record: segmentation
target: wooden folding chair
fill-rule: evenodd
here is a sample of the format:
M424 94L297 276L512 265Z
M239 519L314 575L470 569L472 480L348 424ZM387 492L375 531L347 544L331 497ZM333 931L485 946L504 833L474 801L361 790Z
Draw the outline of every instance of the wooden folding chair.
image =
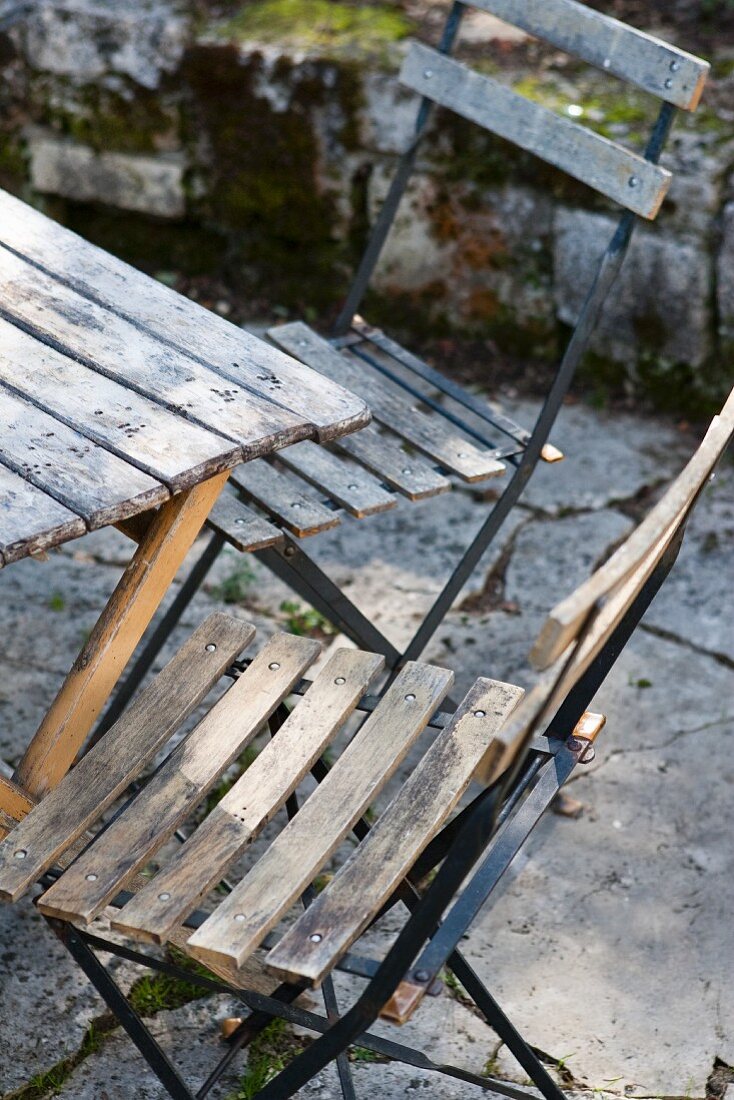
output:
M548 442L553 424L625 257L637 219L655 219L672 178L658 163L677 109L693 111L699 102L709 65L695 57L572 0L471 0L471 6L483 9L663 101L641 156L469 69L451 57L467 5L456 1L448 14L438 50L413 43L403 65L399 80L421 96L413 138L402 157L331 341L299 322L269 330L276 345L364 397L374 413L374 425L331 447L304 443L282 450L276 460L251 463L234 473L229 484L236 490L221 497L208 524L215 532L169 611L113 703L103 729L121 713L225 543L256 556L355 643L382 653L391 668L419 657L521 495L539 460L556 462L563 454ZM558 168L625 209L603 256L533 431L529 432L356 315L425 140L434 105L440 105ZM360 519L393 507L398 493L412 502L443 492L456 483L472 483L507 473L513 471L503 492L477 530L406 648L400 652L309 555L299 540L337 525L341 512Z
M321 647L309 639L279 633L253 658L237 659L252 641L255 628L221 614L212 614L118 721L43 800L0 822L6 835L0 846L0 898L11 903L40 881L39 908L173 1098L194 1096L105 968L97 953L110 953L159 972L180 975L209 991L228 991L250 1010L196 1097L205 1097L239 1048L276 1017L301 1025L319 1036L256 1095L261 1100L284 1100L336 1058L343 1096L355 1097L346 1052L351 1043L415 1066L430 1068L516 1100L527 1100L529 1091L430 1060L430 1056L367 1030L379 1016L398 1024L408 1020L448 967L547 1100L560 1100L563 1094L458 950L485 901L574 766L589 760L604 719L586 709L677 558L688 515L734 432L734 392L688 465L638 528L593 576L550 614L531 656L548 673L527 698L520 687L480 678L456 709L441 710L454 676L446 669L410 661L384 688L369 692L385 663L381 654L337 648L311 680L305 678ZM265 723L273 736L223 797L167 858L162 846L183 825ZM192 972L86 928L109 905L115 931L151 944L177 944L209 970ZM383 959L353 950L363 933L399 901L409 914ZM185 739L179 740L150 775L147 768L223 673L234 681ZM284 805L288 821L249 870L230 883L223 876ZM332 981L333 969L343 969L367 982L354 1004L340 1015ZM359 843L324 890L317 894L312 884L351 831ZM258 948L265 948L264 967L281 982L267 993L251 988L251 969ZM348 720L360 714L363 721L331 766L324 755ZM422 758L391 792L390 781L428 727ZM296 998L306 987L323 986L325 1017L297 1005ZM382 790L390 801L372 826L365 812ZM305 909L281 936L274 930L300 899ZM481 790L451 818L474 777ZM298 789L310 772L318 783L304 801Z

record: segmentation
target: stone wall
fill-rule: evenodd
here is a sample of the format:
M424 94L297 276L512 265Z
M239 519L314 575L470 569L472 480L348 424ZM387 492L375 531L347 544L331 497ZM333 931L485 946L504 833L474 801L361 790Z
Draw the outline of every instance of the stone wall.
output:
M327 315L342 292L414 123L415 99L398 87L395 75L407 36L427 33L419 8L341 3L337 0L253 0L214 11L204 0L61 0L41 6L0 41L3 76L0 181L85 234L194 294L199 279L218 280L252 309L305 310L312 319ZM579 308L596 259L611 234L615 213L586 189L453 116L440 114L422 156L381 263L370 316L434 333L462 333L495 340L515 353L551 359ZM678 123L666 163L676 173L669 199L656 225L641 227L622 278L597 335L590 367L600 387L641 387L661 404L694 413L719 397L731 375L734 328L734 63L716 58L714 78L700 113ZM546 52L479 12L467 21L466 54L475 66L497 74L556 110L583 109L583 122L638 148L655 105L642 96Z

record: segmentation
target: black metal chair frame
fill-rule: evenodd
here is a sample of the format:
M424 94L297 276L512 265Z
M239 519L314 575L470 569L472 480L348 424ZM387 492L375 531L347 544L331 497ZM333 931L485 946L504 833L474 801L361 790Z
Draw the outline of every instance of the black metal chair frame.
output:
M306 986L284 982L269 996L207 977L52 918L45 918L171 1096L180 1100L198 1100L208 1095L238 1052L277 1017L315 1032L319 1037L256 1094L258 1100L286 1100L331 1062L336 1061L344 1100L356 1100L346 1051L355 1043L391 1060L444 1074L515 1100L528 1100L532 1093L496 1079L432 1061L425 1053L368 1031L402 980L423 987L428 995L440 991L439 976L445 967L452 972L496 1034L504 1042L546 1100L564 1100L564 1094L457 947L536 824L577 764L593 760L593 746L573 731L674 564L684 535L684 522L604 646L566 696L542 735L529 726L525 746L509 773L483 791L436 835L376 919L401 900L411 915L382 961L348 952L336 968L367 980L366 988L351 1007L340 1016L331 977L323 985L326 1017L293 1004ZM104 952L154 971L179 977L209 992L230 994L250 1011L231 1037L227 1050L198 1091L192 1092L97 956ZM193 930L206 919L207 913L196 911L184 923ZM371 826L363 817L353 829L356 839L364 838ZM312 770L317 781L322 781L329 769L322 759ZM435 878L423 893L415 886L438 866ZM40 882L48 887L59 875L52 870ZM287 805L290 817L299 811L294 795ZM121 906L132 896L125 891L111 904ZM366 696L359 709L371 710L375 703ZM271 729L274 733L284 714L276 712ZM271 933L263 943L270 948L278 938ZM236 677L243 666L234 665L229 674ZM302 900L308 906L312 894L307 891ZM430 724L442 725L440 714ZM553 678L559 682L565 668Z
M407 661L418 659L523 493L537 465L577 369L584 356L606 300L624 262L639 215L625 209L605 251L532 432L524 431L448 378L382 335L378 345L400 365L412 372L418 383L426 381L480 418L487 432L468 427L457 417L454 421L515 468L496 503L463 553L407 647L401 652L355 605L296 539L286 535L284 545L252 551L270 570L356 644L383 654L389 667L397 669ZM409 181L435 106L429 98L420 100L413 139L402 156L335 328L332 344L337 347L350 345L349 330L368 286ZM114 697L99 726L98 733L106 731L123 712L227 542L221 532L215 531ZM650 164L658 164L677 111L675 104L663 101L643 155ZM467 4L455 0L443 27L438 53L452 55ZM360 349L356 353L420 400L431 404L425 393ZM494 430L511 436L511 445L499 449L487 433Z

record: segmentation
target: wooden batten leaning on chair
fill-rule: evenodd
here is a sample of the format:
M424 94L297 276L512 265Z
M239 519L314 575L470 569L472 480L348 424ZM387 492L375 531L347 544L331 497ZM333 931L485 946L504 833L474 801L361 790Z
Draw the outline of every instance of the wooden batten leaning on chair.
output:
M300 321L270 329L271 341L327 377L361 395L373 411L374 424L335 443L318 446L308 441L283 449L275 458L241 465L209 518L213 534L196 567L117 698L103 728L119 715L225 543L255 554L292 589L358 645L381 653L391 669L419 657L520 497L538 462L557 462L564 454L549 440L562 402L621 268L637 221L655 219L671 182L671 172L658 163L677 109L695 111L710 66L688 53L572 0L475 0L451 5L437 49L412 43L398 79L417 94L415 132L401 158L332 337L328 340ZM359 316L362 301L413 171L419 149L430 137L430 121L436 107L450 111L556 167L623 208L619 223L602 257L533 431L528 431L481 396L464 388ZM413 502L445 492L453 486L507 476L504 491L483 517L407 647L399 650L308 553L303 540L335 526L345 516L362 520L393 507L400 496ZM557 114L452 58L464 13L471 7L481 8L593 66L609 77L640 87L661 102L643 153L633 151L574 120Z
M354 1095L345 1052L352 1043L519 1100L532 1095L520 1088L431 1061L430 1056L367 1030L379 1015L398 1024L408 1019L448 966L547 1100L561 1100L563 1094L457 949L483 905L564 781L589 754L604 719L587 708L675 561L689 514L734 433L734 392L692 459L640 526L593 576L552 611L533 649L533 661L548 674L526 697L521 687L480 678L457 707L443 709L454 675L446 669L410 661L382 688L385 661L380 654L336 648L312 678L308 675L321 649L315 641L283 634L272 637L254 658L236 659L252 643L255 628L221 614L210 616L118 721L38 804L2 821L8 834L0 845L0 899L11 903L40 881L39 909L118 1018L172 1096L192 1100L193 1094L96 956L99 950L185 977L211 991L227 989L252 1011L229 1039L238 1047L250 1041L275 1016L315 1031L318 1038L256 1094L259 1100L284 1100L335 1058L345 1098ZM174 943L209 968L210 977L105 938L88 925L109 905L114 929L149 944ZM365 931L399 900L409 911L401 931L382 960L352 949ZM250 766L202 820L196 813L222 775L266 724L272 735ZM233 683L144 783L150 763L226 671ZM283 806L288 820L259 858L222 893L214 888ZM336 968L366 980L364 992L340 1014L331 977ZM350 832L359 844L320 894L311 885ZM347 722L360 714L363 722L330 766L323 757ZM296 997L306 986L323 986L326 1016L298 1007ZM191 832L172 856L164 856L164 843L188 820ZM396 777L411 748L425 752L401 782ZM277 928L300 899L306 908L282 935ZM197 1096L206 1096L232 1055L228 1051ZM365 813L381 792L386 807L372 826ZM151 879L139 874L155 856L162 863ZM298 789L310 772L318 783L307 797ZM474 777L481 789L456 813ZM116 814L99 828L116 803Z

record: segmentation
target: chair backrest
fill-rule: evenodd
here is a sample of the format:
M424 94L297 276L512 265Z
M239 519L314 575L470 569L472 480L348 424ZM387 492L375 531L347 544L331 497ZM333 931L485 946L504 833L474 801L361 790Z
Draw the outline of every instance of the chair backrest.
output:
M699 101L710 66L705 61L572 0L454 0L437 50L414 42L407 52L400 76L401 82L421 95L414 139L402 159L337 324L337 333L346 332L354 317L388 234L414 165L417 147L425 132L433 104L442 105L562 170L641 218L654 219L673 178L658 162L676 109L694 110ZM648 92L663 102L643 156L578 123L524 97L491 77L479 73L450 57L467 7L480 8L546 42ZM624 253L633 227L629 224L623 244Z
M715 416L699 448L653 509L603 565L590 578L551 610L529 655L533 666L549 672L525 698L501 736L506 747L504 759L493 761L491 768L483 767L477 774L484 782L491 782L518 758L518 750L539 725L549 723L545 731L563 738L571 733L578 716L584 712L673 565L688 518L700 494L734 435L734 389L719 415Z

